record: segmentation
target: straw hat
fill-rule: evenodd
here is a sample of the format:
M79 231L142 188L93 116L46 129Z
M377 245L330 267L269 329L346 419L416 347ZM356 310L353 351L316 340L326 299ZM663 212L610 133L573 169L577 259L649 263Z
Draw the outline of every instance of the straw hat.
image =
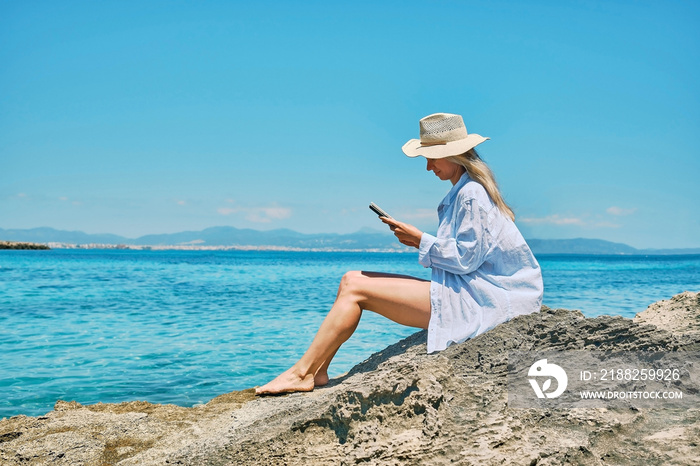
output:
M427 158L438 159L463 154L489 138L474 133L468 134L461 115L442 113L435 113L421 119L419 123L420 133L420 139L411 139L402 147L402 151L409 157L423 156Z

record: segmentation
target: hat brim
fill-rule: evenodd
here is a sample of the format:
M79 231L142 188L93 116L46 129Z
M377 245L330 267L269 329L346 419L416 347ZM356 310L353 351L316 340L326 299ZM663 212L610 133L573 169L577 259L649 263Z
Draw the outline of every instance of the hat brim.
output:
M411 139L402 147L402 151L409 157L414 157L421 156L432 159L439 159L462 154L491 138L481 136L477 134L473 133L464 138L459 140L437 145L422 145L420 139Z

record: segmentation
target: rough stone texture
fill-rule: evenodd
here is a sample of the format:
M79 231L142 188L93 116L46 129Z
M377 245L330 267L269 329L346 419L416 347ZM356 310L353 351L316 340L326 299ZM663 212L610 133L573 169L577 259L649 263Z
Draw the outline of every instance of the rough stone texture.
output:
M678 335L684 334L688 335L700 333L700 313L696 312L700 305L700 294L686 291L668 300L664 300L651 305L644 311L635 316L634 322L642 324L650 324Z
M697 324L700 314L700 293L684 293L651 306L633 320L606 316L586 320L579 312L543 308L542 313L516 318L474 339L427 356L423 331L384 349L328 385L310 392L256 399L252 389L223 395L203 406L191 408L137 402L83 406L74 402L58 401L53 412L37 418L18 416L0 422L0 464L121 464L285 465L320 464L552 464L696 464L700 455L700 407L682 410L594 409L586 408L559 410L507 408L506 377L508 351L575 349L700 351L700 335Z

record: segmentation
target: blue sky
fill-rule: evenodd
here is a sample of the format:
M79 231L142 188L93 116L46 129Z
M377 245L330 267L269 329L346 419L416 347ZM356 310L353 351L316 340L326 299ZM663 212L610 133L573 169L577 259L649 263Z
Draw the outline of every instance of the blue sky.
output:
M494 172L526 238L600 238L641 247L700 247L700 130L700 3L671 1L429 1L275 2L194 1L33 2L8 0L0 4L0 228L50 227L132 237L225 225L260 229L289 228L302 232L352 232L364 227L384 228L366 206L372 200L396 217L428 231L436 230L435 208L450 186L425 171L424 159L405 158L400 149L405 141L418 136L418 119L434 112L462 113L469 131L491 137L480 152Z

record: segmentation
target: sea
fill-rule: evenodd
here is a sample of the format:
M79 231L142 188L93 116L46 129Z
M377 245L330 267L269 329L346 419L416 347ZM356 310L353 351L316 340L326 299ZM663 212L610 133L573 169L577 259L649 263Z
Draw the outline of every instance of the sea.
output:
M57 400L76 401L82 404L113 403L138 400L187 406L202 405L220 394L264 384L292 365L305 351L334 300L341 277L350 269L406 274L428 279L431 272L418 264L416 253L259 251L103 250L56 249L45 251L0 251L0 419L17 415L40 416L50 411ZM653 303L685 291L700 291L700 255L628 256L539 255L545 286L544 304L552 308L579 309L585 316L618 315L630 318ZM339 376L374 353L417 331L394 323L367 310L353 336L341 347L328 372L331 377Z

